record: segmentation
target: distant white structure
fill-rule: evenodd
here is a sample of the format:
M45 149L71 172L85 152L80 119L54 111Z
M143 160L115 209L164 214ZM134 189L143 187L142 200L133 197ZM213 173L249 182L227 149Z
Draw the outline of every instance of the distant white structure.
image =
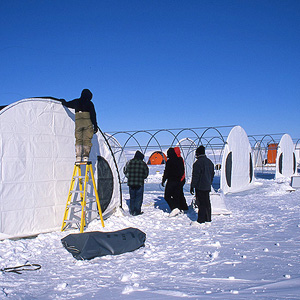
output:
M195 153L196 145L195 143L192 139L188 138L184 138L183 140L182 138L176 146L180 148L181 152L181 155L184 160L185 164L185 174L187 179L190 179L192 175L192 167L195 160Z
M276 161L276 170L275 177L276 179L280 178L291 177L291 176L296 174L297 172L297 167L296 156L294 150L294 145L292 139L289 134L284 134L282 137L278 146Z
M38 99L25 99L7 106L0 111L0 238L14 237L31 235L56 230L61 228L73 171L75 159L75 116L74 111L65 107L59 102L52 99L36 98ZM92 162L100 201L104 217L108 216L120 205L121 197L120 185L117 168L112 153L102 133L98 131L93 137L90 158Z
M220 186L221 192L222 190L224 194L237 192L241 191L246 190L252 187L254 183L254 176L252 156L251 152L251 148L248 137L246 133L243 128L239 126L235 126L230 132L227 139L223 154L221 171Z

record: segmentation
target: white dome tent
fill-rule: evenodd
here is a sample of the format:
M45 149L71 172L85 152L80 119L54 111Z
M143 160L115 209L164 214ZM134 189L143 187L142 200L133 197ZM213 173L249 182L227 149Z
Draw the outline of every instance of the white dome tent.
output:
M26 236L59 229L62 223L75 160L74 111L65 107L59 102L49 98L31 98L18 101L6 107L0 111L0 232L0 238ZM104 217L110 215L121 203L121 193L118 172L113 155L102 132L98 132L92 139L93 146L91 150L90 159L93 165L99 197Z
M227 139L223 154L222 163L220 183L220 189L224 194L237 192L249 189L253 186L254 182L253 162L252 161L251 148L248 137L246 133L243 128L239 126L235 126L230 132Z
M297 167L296 156L294 150L294 144L290 135L286 134L285 133L282 137L278 146L276 161L276 172L275 177L276 179L290 177L298 172L297 171Z

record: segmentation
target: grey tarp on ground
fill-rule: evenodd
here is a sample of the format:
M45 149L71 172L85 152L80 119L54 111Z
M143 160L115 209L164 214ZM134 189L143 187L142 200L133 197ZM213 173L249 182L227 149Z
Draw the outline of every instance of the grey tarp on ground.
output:
M145 242L146 238L146 234L138 229L136 228L128 228L113 232L101 232L97 231L74 234L70 234L61 240L63 245L76 259L80 260L91 259L100 256L121 254L127 252L133 251L143 246Z

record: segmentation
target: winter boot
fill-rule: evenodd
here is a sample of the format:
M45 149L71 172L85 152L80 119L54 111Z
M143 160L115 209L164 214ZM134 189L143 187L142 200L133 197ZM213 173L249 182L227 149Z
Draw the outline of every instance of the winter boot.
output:
M76 163L77 162L81 162L82 156L83 146L81 145L75 145Z
M85 146L84 144L83 149L83 161L86 162L89 160L90 147L89 146Z

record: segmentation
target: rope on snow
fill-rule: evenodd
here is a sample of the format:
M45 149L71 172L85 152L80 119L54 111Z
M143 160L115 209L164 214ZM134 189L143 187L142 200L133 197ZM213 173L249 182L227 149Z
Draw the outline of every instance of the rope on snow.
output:
M40 269L41 267L41 265L37 264L24 264L24 265L13 267L9 267L1 269L0 270L2 272L11 272L19 274L22 274L22 271L35 271Z

